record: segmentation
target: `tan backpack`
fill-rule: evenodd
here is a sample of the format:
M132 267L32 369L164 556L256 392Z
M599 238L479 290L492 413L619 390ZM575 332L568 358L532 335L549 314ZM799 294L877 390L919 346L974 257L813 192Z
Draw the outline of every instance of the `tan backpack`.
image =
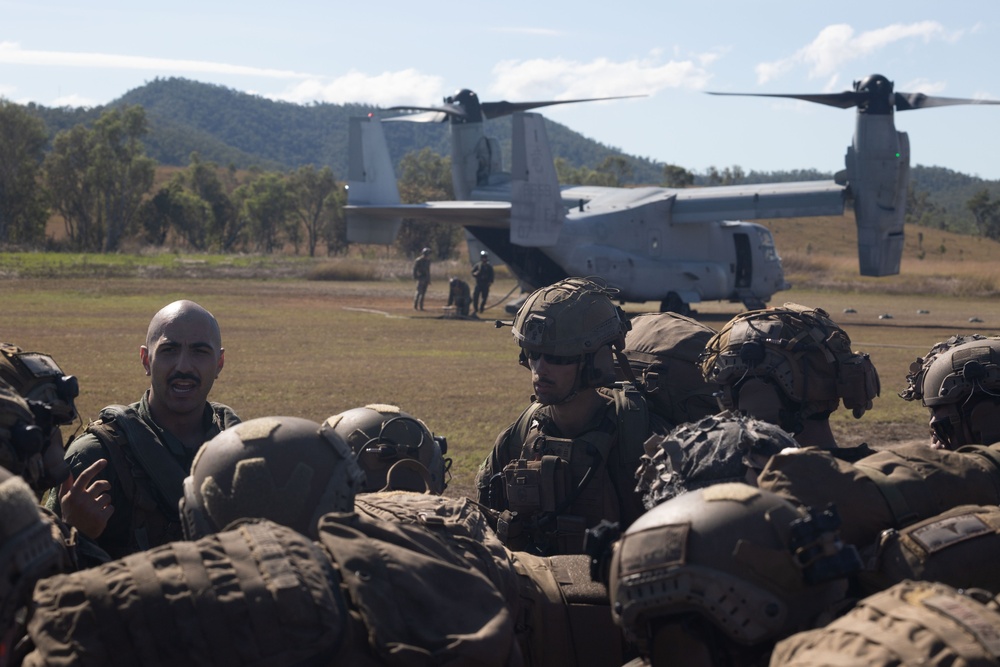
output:
M771 656L770 667L893 667L922 665L944 667L984 667L997 665L1000 658L1000 615L995 601L966 595L944 584L920 581L905 581L888 590L864 599L851 611L824 627L794 635L778 643Z
M873 543L883 530L901 528L921 520L930 518L958 505L995 505L1000 503L1000 465L994 461L997 451L984 447L964 448L960 451L937 450L923 444L910 444L879 451L852 464L838 459L828 451L810 447L773 456L758 477L758 487L786 495L806 506L822 507L831 502L835 504L842 519L841 534L845 542L861 547Z
M523 664L523 660L515 637L514 617L504 597L479 568L471 567L467 555L438 533L419 524L379 520L355 513L331 513L322 517L318 525L319 541L339 571L344 592L367 629L369 649L380 664L403 667L451 664L457 665L506 666ZM425 518L434 524L439 520L429 513Z
M333 572L323 551L305 537L288 528L264 521L190 542L175 542L90 569L40 580L35 590L33 612L27 629L36 649L25 658L24 666L174 667L178 665L259 666L295 665L310 657L335 651L344 642L348 617L345 602L336 586L332 585Z
M688 317L670 312L637 315L631 319L632 329L626 333L624 353L632 372L648 400L650 409L668 421L672 426L693 421L720 411L714 394L718 389L717 383L705 381L699 361L707 343L716 333L713 329ZM629 380L621 369L616 367L619 381Z
M1000 506L970 506L966 505L954 508L934 517L903 528L884 531L879 537L867 569L860 578L867 591L873 592L885 589L906 579L937 581L960 589L981 588L996 594L1000 593L1000 518Z

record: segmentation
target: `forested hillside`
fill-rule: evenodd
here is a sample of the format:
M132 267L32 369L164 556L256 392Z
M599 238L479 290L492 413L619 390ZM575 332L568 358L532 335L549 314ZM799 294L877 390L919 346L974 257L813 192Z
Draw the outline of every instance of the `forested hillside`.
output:
M303 165L330 166L336 175L346 174L348 118L379 111L378 107L355 104L326 104L300 105L274 101L219 86L177 78L158 79L125 94L107 106L140 105L146 110L150 132L144 139L148 155L163 165L186 166L191 153L196 151L206 160L239 168L252 167L293 169ZM390 150L397 165L404 155L427 147L443 156L450 153L447 124L409 123L386 123L385 128ZM586 138L560 124L546 120L547 130L554 154L576 167L596 167L607 157L620 154L619 150ZM31 108L43 119L52 134L82 122L92 122L103 112L103 107L88 110ZM631 183L660 183L663 166L647 159L625 156L631 169ZM511 130L510 118L489 121L488 134L497 138L509 157ZM386 117L397 114L385 112Z
M220 86L178 78L157 79L127 93L107 106L88 109L27 106L29 112L43 121L50 141L58 134L81 125L91 126L107 111L136 105L145 109L147 132L140 138L146 155L161 166L188 167L195 152L203 162L243 170L251 168L287 173L304 166L329 167L335 178L343 179L347 171L348 119L374 112L387 117L396 114L362 104L324 104L301 105L275 101ZM684 165L671 165L622 154L619 150L587 138L558 123L546 120L547 130L561 180L567 183L670 185L678 187L826 179L834 175L805 169L773 172L748 171L739 165L711 167L703 173L690 172ZM906 221L928 227L1000 238L1000 181L988 181L940 167L913 166ZM436 155L450 155L448 124L393 122L384 125L392 156L399 171L403 158L426 149ZM510 157L511 123L509 117L487 122L487 133L500 141L508 166Z

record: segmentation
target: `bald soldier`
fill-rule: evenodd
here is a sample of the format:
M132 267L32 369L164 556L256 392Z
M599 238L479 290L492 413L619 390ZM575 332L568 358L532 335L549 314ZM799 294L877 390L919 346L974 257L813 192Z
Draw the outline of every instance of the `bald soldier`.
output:
M212 313L192 301L180 300L163 307L150 321L144 344L139 347L139 358L151 385L139 401L130 405L109 405L67 449L66 459L75 478L99 461L106 460L106 467L88 484L63 485L55 508L69 524L95 541L115 559L181 538L178 510L183 480L189 473L195 454L203 443L240 420L228 406L206 400L225 362L219 325Z

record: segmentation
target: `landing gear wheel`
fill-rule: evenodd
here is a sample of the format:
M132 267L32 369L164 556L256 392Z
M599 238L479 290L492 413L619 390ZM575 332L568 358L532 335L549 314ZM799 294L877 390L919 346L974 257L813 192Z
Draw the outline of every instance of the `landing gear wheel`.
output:
M661 312L673 312L682 315L689 316L691 312L689 304L685 303L678 294L674 292L670 292L661 302L660 307Z

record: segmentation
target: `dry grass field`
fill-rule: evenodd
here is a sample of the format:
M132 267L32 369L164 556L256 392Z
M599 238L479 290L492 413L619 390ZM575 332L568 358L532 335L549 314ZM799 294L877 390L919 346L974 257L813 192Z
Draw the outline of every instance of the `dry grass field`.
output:
M508 328L495 329L492 318L507 317L499 306L488 312L489 321L460 321L441 318L448 274L464 275L469 265L462 260L436 264L425 313L414 313L408 261L370 257L345 260L194 258L181 256L86 258L57 255L0 255L1 339L53 355L66 372L79 376L82 391L78 404L85 419L93 417L106 403L135 401L148 384L137 357L150 316L166 303L179 298L194 299L216 314L222 327L227 363L211 398L231 405L245 418L283 414L321 420L339 411L374 402L390 402L425 420L434 432L447 437L454 463L450 494L468 493L476 467L498 434L527 403L530 392L528 373L516 364L517 350ZM926 437L926 410L897 398L909 364L936 342L957 333L998 334L1000 319L995 293L997 244L925 230L923 259L917 259L916 231L910 229L901 276L879 279L857 277L851 226L841 219L797 231L792 220L772 225L794 289L775 295L772 304L792 301L825 308L850 333L855 349L870 353L882 377L882 396L860 422L841 410L834 414L835 431L843 444L865 441L878 445ZM742 308L738 303L699 303L697 318L717 329ZM495 301L515 287L506 277L493 287ZM352 280L306 280L307 275L336 276L339 271ZM628 312L652 311L657 304L628 304ZM926 251L930 244L946 246L946 253ZM358 274L358 262L376 269Z

